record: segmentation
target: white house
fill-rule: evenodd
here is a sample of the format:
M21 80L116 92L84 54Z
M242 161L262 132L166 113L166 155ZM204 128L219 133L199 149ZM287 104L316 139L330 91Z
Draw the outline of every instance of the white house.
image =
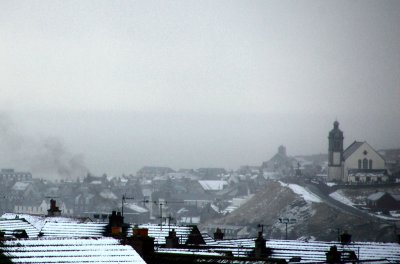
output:
M388 177L386 168L385 161L381 155L375 150L366 142L359 142L355 141L344 151L343 156L344 160L343 164L344 170L344 179L347 179L348 182L361 182L365 183L372 182L384 182L388 180Z
M336 120L334 123L334 128L330 131L328 139L329 139L328 160L328 181L337 181L353 183L363 183L384 182L389 179L384 158L366 142L355 141L343 151L343 133L339 128L339 124Z

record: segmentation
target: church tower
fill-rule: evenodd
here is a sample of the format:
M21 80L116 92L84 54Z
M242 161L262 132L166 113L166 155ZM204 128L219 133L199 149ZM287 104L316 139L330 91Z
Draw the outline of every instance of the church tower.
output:
M329 139L328 156L328 181L343 181L343 143L343 132L339 128L339 122L335 120L334 124L334 128L329 132L328 141Z

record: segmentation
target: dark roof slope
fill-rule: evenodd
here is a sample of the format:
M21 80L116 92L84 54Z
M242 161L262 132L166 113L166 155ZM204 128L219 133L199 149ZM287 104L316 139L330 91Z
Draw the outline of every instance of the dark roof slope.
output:
M355 152L364 142L362 142L354 141L351 145L344 150L343 155L344 160L345 160Z

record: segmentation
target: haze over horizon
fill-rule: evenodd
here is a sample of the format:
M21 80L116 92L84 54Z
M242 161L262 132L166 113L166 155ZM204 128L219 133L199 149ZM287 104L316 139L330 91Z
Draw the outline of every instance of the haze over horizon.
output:
M1 1L0 6L0 137L0 167L5 168L44 170L50 172L61 165L66 174L72 165L80 172L86 169L96 174L106 173L117 176L134 173L142 166L149 165L180 168L219 167L235 169L242 165L259 165L273 155L281 144L286 146L289 155L327 153L328 133L337 118L344 133L346 147L355 140L366 141L376 149L400 147L400 30L400 1L394 1L176 1L172 2L158 1Z

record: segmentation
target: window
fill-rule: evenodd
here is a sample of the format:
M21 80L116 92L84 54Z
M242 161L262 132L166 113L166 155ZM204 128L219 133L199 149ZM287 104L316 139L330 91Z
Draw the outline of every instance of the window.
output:
M368 169L368 161L365 157L363 160L363 169Z
M356 182L359 182L360 181L360 177L358 176L356 176L355 179ZM361 160L360 161L361 163Z
M369 163L369 169L372 169L372 160L370 158Z
M362 163L360 158L358 161L358 169L361 169L361 165Z
M366 182L371 182L371 177L367 176L366 178Z

